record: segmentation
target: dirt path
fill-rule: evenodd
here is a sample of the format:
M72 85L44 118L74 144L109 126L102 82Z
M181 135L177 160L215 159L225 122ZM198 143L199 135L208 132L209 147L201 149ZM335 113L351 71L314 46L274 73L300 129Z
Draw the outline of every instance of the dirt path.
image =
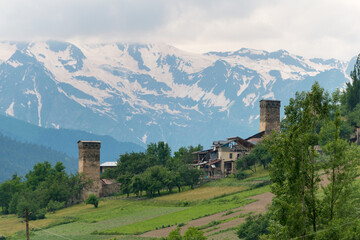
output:
M252 212L255 214L265 213L267 209L268 205L270 205L272 199L274 195L269 192L251 197L249 198L259 200L253 203L237 208L231 210L235 212L225 216L223 216L227 211L208 216L194 220L189 221L186 225L181 228L182 235L189 227L199 227L209 223L214 220L223 220L235 217L241 214L246 214ZM205 235L210 235L216 232L237 226L245 221L245 217L241 217L233 220L216 225L216 229L212 231L206 232ZM170 227L156 230L145 233L139 236L146 237L166 237L170 232L174 230L178 226L172 226ZM321 174L320 179L321 179L320 186L326 186L329 182L328 178L326 174Z
M251 197L249 199L257 199L258 201L248 204L248 205L233 209L234 213L224 216L223 216L227 211L208 216L194 220L189 221L186 225L181 228L181 232L182 234L186 231L188 227L198 227L206 224L214 220L223 220L231 218L237 216L241 214L245 214L250 212L254 212L256 214L262 213L266 212L268 206L271 202L273 194L269 192ZM139 236L146 237L166 237L173 230L178 226L173 226L171 227L165 228L147 232ZM236 226L243 222L246 219L243 217L217 225L218 229L212 231L205 234L206 235Z

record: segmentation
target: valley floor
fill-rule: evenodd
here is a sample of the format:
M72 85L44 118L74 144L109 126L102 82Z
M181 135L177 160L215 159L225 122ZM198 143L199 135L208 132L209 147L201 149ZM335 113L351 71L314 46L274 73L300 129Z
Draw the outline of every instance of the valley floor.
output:
M100 201L99 207L95 208L91 205L80 204L60 210L53 214L47 214L46 219L34 221L30 221L31 233L31 239L40 240L74 239L78 240L107 239L148 239L168 236L169 232L180 226L183 233L189 226L195 226L202 230L209 239L237 239L233 229L241 224L249 214L265 212L272 199L269 185L262 186L268 179L266 171L255 174L252 178L240 181L233 178L229 178L207 183L200 187L192 190L162 196L151 199L139 200L135 198L126 199L124 196L107 198ZM11 236L10 239L24 239L25 233L25 222L13 215L0 217L0 235Z

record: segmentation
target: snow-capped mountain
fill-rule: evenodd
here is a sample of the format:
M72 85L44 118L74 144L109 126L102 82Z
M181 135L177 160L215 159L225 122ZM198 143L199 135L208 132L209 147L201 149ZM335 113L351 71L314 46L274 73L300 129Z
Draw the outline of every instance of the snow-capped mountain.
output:
M296 91L307 90L317 80L322 86L331 91L343 86L348 79L349 63L333 59L305 59L282 50L274 52L246 49L233 52L210 52L206 54L195 54L186 52L164 44L136 44L124 43L102 44L74 44L65 42L50 41L32 43L0 42L0 113L18 118L42 127L77 129L104 135L110 135L121 141L130 141L144 145L162 140L166 141L175 149L181 146L186 146L200 143L208 147L213 140L236 136L246 137L257 132L259 128L259 99L280 99L283 106Z

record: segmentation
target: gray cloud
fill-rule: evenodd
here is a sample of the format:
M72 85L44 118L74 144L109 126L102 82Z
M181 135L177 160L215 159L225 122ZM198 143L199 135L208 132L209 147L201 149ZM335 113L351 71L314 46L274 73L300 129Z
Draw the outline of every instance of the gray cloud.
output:
M101 42L116 41L159 42L168 43L188 51L203 52L214 50L236 50L243 47L247 47L268 50L285 49L293 53L310 57L333 57L347 60L359 52L358 43L360 39L360 33L357 28L360 23L358 15L360 4L355 0L342 1L338 0L305 0L301 1L289 0L209 0L203 1L185 0L179 1L169 0L52 0L2 0L0 4L0 40L19 40L23 41L52 39L74 41L97 41Z

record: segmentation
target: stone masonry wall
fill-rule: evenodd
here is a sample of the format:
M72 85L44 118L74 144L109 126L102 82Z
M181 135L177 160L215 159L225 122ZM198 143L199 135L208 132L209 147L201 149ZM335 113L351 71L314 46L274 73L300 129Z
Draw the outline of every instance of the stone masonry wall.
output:
M260 132L265 131L265 135L270 133L274 130L278 132L280 131L280 101L276 100L261 100L260 103Z
M87 180L91 179L92 183L88 185L83 189L82 196L83 200L87 198L90 194L94 194L98 197L100 196L101 192L102 185L100 181L100 152L101 142L97 141L78 141L79 155L79 174L85 176L83 177Z

